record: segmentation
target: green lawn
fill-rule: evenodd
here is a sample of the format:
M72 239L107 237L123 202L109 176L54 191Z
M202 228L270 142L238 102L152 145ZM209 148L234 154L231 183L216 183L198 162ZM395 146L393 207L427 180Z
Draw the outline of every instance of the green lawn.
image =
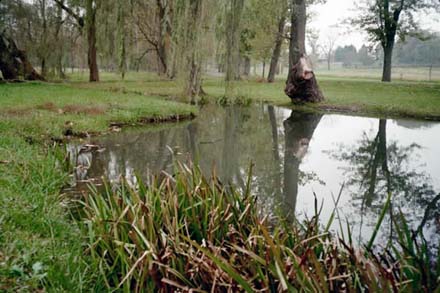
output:
M326 98L325 102L318 105L312 105L302 108L351 113L362 115L383 116L389 117L400 116L408 116L416 118L440 120L440 82L397 81L390 83L385 83L369 78L338 77L322 75L317 76L321 88ZM72 82L71 86L85 88L101 89L113 91L132 92L147 95L155 95L164 98L179 98L181 86L178 82L154 79L151 75L146 75L144 80L138 75L133 74L125 81L120 81L116 75L106 74L104 82L94 84L78 81ZM284 95L284 80L279 80L272 84L258 82L252 79L238 82L236 86L237 94L255 101L263 101L279 105L290 106L290 99ZM211 97L218 98L224 96L224 82L218 78L207 78L203 84L203 88ZM77 75L74 80L78 80Z

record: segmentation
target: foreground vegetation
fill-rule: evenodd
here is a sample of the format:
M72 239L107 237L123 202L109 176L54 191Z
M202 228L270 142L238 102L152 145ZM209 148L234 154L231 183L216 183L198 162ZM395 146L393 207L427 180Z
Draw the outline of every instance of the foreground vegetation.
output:
M124 181L115 192L108 187L104 192L96 191L85 198L84 230L88 232L88 252L95 263L99 263L99 277L94 290L121 289L126 292L153 291L171 292L175 290L198 292L294 292L298 290L313 292L346 291L350 292L433 291L440 288L438 279L440 267L436 268L422 235L413 235L406 225L405 220L397 215L394 223L398 236L397 243L388 245L377 252L373 249L374 235L365 248L356 248L351 241L350 228L347 236L340 238L328 230L332 221L336 219L336 208L328 223L319 224L319 207L315 204L315 217L303 223L289 221L285 218L260 215L257 201L250 193L249 182L242 193L230 187L223 186L214 176L210 179L204 178L199 169L180 166L174 175L166 175L160 180L153 180L151 184L132 187ZM382 214L386 213L391 198L391 194ZM380 227L381 219L379 219L376 230Z

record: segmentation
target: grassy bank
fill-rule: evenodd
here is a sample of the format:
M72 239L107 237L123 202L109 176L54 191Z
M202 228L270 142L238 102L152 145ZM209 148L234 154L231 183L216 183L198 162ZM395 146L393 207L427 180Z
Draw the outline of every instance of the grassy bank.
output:
M318 75L319 84L326 98L325 102L318 105L295 107L323 111L342 112L352 114L391 117L410 117L424 119L440 120L440 82L397 81L390 83L385 83L372 79ZM116 91L124 91L140 93L147 95L156 95L165 98L177 98L181 92L181 86L178 82L157 79L150 75L132 73L123 83L116 75L106 74L104 82L93 84L82 82L78 76L73 76L72 86L77 87ZM263 83L253 80L237 82L236 91L239 96L254 101L263 101L279 105L290 106L290 100L284 95L284 80L279 80L273 84ZM209 78L203 82L204 91L216 100L224 96L224 84L220 78Z
M110 122L131 123L145 118L166 119L177 114L185 116L197 110L188 105L165 101L152 97L89 89L76 89L60 84L25 83L27 84L0 84L0 207L1 211L0 218L0 291L35 291L44 287L49 290L79 292L90 287L96 272L83 257L84 248L86 244L78 227L70 218L68 209L65 208L65 198L60 193L68 178L69 170L63 164L65 153L61 148L52 145L53 139L63 138L63 133L89 133L104 132L108 130Z

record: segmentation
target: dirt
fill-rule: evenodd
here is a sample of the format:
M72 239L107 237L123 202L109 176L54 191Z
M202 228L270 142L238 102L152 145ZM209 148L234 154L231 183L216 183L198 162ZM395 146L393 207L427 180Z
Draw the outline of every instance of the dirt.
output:
M89 106L79 105L73 104L67 105L61 108L57 107L54 103L50 102L44 104L36 106L36 109L50 111L50 112L54 112L60 114L78 114L99 115L103 114L106 112L107 108L102 106Z

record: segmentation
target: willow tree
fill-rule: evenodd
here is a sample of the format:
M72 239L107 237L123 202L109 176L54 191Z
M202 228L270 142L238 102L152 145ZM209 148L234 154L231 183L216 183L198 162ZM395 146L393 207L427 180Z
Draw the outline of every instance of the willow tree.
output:
M73 18L75 19L80 30L86 29L87 34L88 48L88 52L87 56L89 69L89 81L94 82L99 81L99 71L97 63L97 25L96 21L97 13L99 9L101 4L101 0L85 0L84 4L80 6L76 5L74 1L71 3L66 3L62 0L53 0L61 8ZM77 11L81 11L83 10L85 11L84 15Z
M244 0L225 0L225 8L226 12L225 17L226 48L226 74L225 79L227 82L240 79L240 51L239 44L240 46L241 23L241 19L244 7Z
M384 56L382 82L390 82L392 74L392 59L396 36L398 36L403 39L410 34L417 35L418 29L418 23L415 21L414 14L422 10L429 9L435 9L439 10L440 4L439 0L365 0L362 7L360 5L361 15L352 20L353 24L359 26L367 32L372 42L380 44L384 52Z
M172 38L175 18L174 16L176 8L174 6L178 0L132 0L134 8L133 13L133 21L146 42L148 43L149 47L145 52L152 51L156 52L157 62L157 71L159 75L164 75L171 78L175 75L171 60L172 54Z
M183 83L183 95L191 98L191 103L195 103L197 97L203 94L202 85L202 75L204 58L207 54L206 49L207 37L213 16L213 8L216 2L209 0L177 0L175 6L173 28L173 61L176 65L177 76Z

